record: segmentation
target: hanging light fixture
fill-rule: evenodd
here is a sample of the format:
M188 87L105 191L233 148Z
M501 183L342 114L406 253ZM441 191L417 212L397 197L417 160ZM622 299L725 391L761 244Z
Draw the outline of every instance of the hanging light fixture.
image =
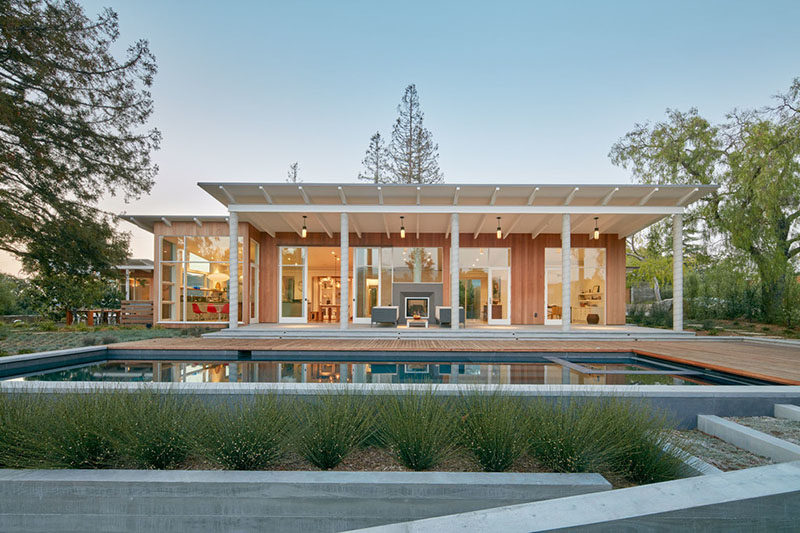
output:
M304 215L303 218L303 224L301 232L301 238L306 238L307 236L307 231L306 220L307 216Z
M404 224L404 216L400 216L401 220L400 235L401 239L404 239L406 234Z
M599 238L600 234L598 226L598 221L599 217L595 216L597 217L594 217L595 223L595 227L593 233L593 239L595 240L599 240Z
M498 216L497 218L498 224L496 232L496 235L497 239L502 239L502 232L500 223L501 217Z

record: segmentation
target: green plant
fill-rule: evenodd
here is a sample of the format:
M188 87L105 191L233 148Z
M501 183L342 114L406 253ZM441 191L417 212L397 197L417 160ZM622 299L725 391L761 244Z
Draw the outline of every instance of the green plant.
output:
M351 392L332 392L321 394L313 400L297 402L295 408L296 415L299 426L295 438L296 448L303 457L316 466L323 469L330 469L336 466L354 449L366 441L372 431L371 422L373 415L371 405L361 396L357 396Z
M92 335L87 335L82 338L81 342L83 346L93 346L98 344L98 338Z
M74 330L80 332L85 332L90 331L90 327L87 324L83 323L79 323L74 325Z
M236 470L254 470L263 469L272 464L283 454L290 417L289 410L278 399L275 395L258 395L253 398L242 401L232 406L222 406L204 411L198 425L196 440L199 450L206 459L227 469Z
M403 465L417 471L430 469L438 464L454 450L457 437L454 410L450 400L436 396L432 387L426 390L392 395L384 399L380 405L378 434L381 441L389 447Z
M57 331L58 329L57 325L51 320L44 320L37 323L36 326L38 330L44 332L48 332Z
M525 450L527 443L527 437L524 431L520 431L519 425L524 416L524 410L519 398L500 395L496 392L492 394L483 394L479 392L472 392L461 398L464 403L464 413L460 423L464 445L472 454L485 471L501 472L509 469Z
M116 337L108 335L104 336L103 335L101 342L99 343L105 345L109 344L113 344L119 342L119 341Z
M126 463L135 468L169 469L178 467L188 459L195 439L193 432L197 429L199 411L195 399L174 393L145 390L134 393L117 393L123 400L125 408L120 414L119 433L119 443L120 451Z

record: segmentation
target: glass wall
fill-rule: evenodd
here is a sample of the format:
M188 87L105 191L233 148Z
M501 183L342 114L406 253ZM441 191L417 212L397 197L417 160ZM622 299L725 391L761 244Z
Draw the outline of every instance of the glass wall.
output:
M231 281L229 262L229 237L171 236L161 236L160 271L161 275L160 292L161 321L199 322L227 322L230 313L229 288ZM240 261L237 278L238 284L239 304L238 313L242 317L242 264ZM239 257L242 258L242 238L239 237Z
M435 247L429 248L418 247L414 248L392 248L393 282L442 282L442 248Z
M285 319L303 319L306 315L304 303L305 294L304 290L305 276L305 247L281 247L281 301L280 318Z
M510 250L506 248L460 248L459 253L459 273L460 305L464 306L466 320L486 323L490 322L505 323L510 322Z
M260 247L257 241L251 239L249 246L249 260L250 264L249 285L249 296L250 318L251 322L258 321L259 279Z
M571 248L571 283L570 296L571 322L578 324L605 324L606 290L606 250L602 248ZM563 316L561 255L561 248L545 248L546 322L557 323L561 321Z

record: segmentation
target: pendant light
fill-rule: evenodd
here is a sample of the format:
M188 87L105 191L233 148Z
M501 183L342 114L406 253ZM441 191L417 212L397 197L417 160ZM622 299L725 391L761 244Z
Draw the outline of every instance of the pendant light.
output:
M406 233L404 225L404 216L400 216L401 220L400 235L401 239L404 239L406 235Z
M497 218L498 224L496 232L496 235L497 239L502 239L502 232L500 223L501 217L498 216Z
M301 232L301 238L306 238L307 236L307 231L306 220L307 216L304 215L303 218L303 224Z
M598 226L598 222L597 222L599 217L595 216L597 217L594 217L595 223L595 227L593 233L593 239L595 240L599 240L600 233L599 230Z

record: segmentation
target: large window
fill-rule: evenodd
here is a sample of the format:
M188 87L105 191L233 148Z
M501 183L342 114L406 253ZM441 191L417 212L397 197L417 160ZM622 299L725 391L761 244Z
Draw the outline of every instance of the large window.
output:
M571 322L579 324L605 324L606 290L606 250L602 248L572 248L570 257L571 267L571 279L570 298ZM562 320L565 306L562 300L561 248L545 248L546 311L546 322L557 323Z
M198 322L224 322L228 320L230 312L229 292L231 280L229 264L229 237L167 236L162 236L160 264L161 270L160 303L162 321ZM242 264L240 260L237 278L239 299L238 316L242 317ZM239 257L242 258L242 238L239 237Z
M418 247L414 248L392 248L393 279L394 283L403 282L442 282L442 248L429 248Z

